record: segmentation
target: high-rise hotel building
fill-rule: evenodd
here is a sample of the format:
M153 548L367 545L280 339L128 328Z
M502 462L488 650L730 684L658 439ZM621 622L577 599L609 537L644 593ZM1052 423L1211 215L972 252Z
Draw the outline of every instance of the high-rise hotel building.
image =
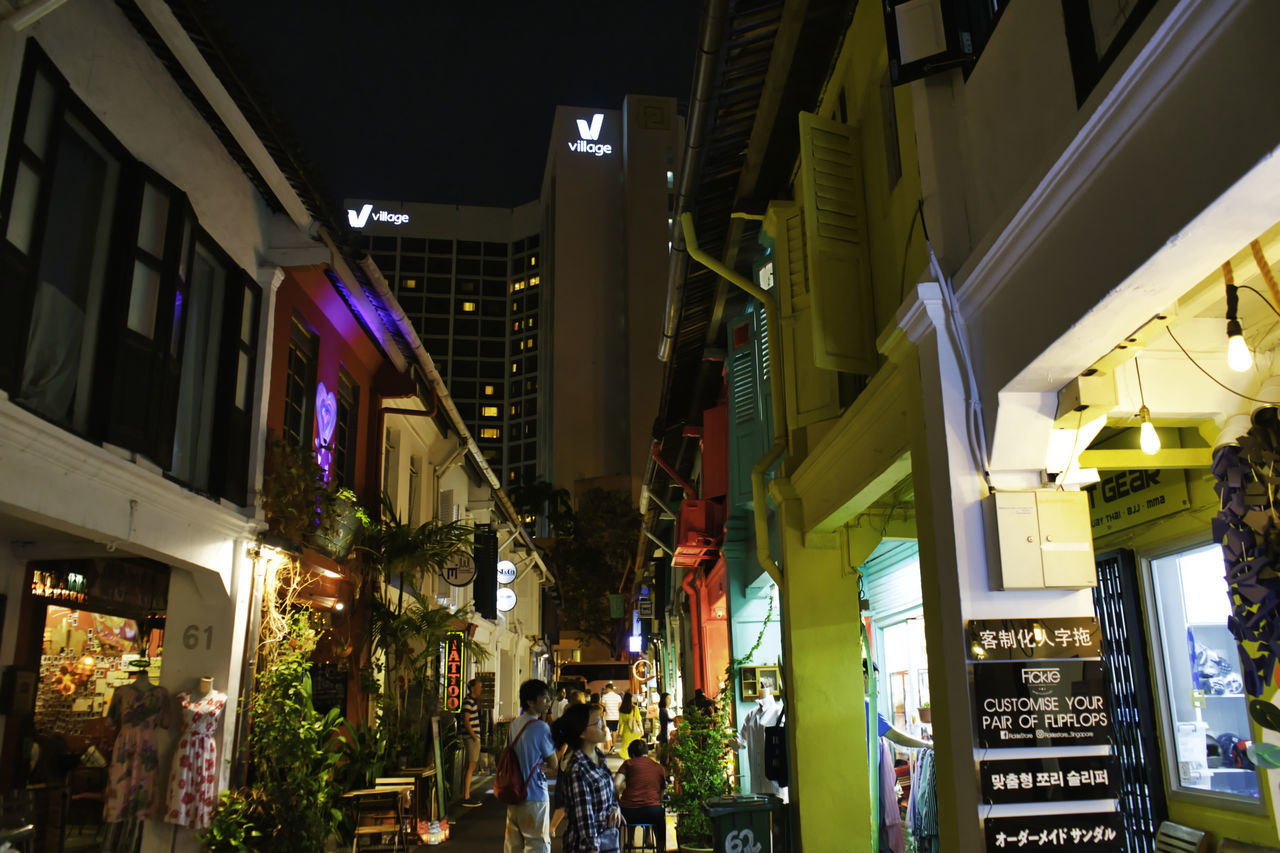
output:
M682 150L683 122L671 98L628 96L619 111L557 106L540 199L511 209L355 199L347 201L349 224L365 235L367 249L389 282L440 371L475 438L506 486L544 479L578 494L592 486L626 490L636 499L649 451L652 413L657 410L662 370L657 354L664 305L678 159Z

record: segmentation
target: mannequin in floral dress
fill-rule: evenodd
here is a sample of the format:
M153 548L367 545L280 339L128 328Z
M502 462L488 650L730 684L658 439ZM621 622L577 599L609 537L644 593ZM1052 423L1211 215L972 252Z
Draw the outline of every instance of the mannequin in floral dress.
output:
M163 804L158 795L158 774L159 764L155 728L169 728L171 697L166 689L152 684L143 669L132 683L115 689L106 715L118 729L110 763L104 808L104 820L109 823L133 822L148 818L158 818Z
M182 710L183 730L175 751L168 786L166 821L198 830L207 828L217 799L217 782L218 778L216 732L221 719L227 698L226 694L213 689L213 676L201 677L198 689L179 693L177 697Z

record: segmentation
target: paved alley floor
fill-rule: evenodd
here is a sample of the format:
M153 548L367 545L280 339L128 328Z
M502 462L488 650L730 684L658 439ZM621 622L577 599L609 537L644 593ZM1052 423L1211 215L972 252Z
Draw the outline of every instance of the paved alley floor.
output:
M502 853L505 825L506 806L492 796L491 779L484 787L483 803L479 807L467 808L455 803L449 808L450 839L438 847L451 853ZM552 838L551 853L563 853L563 844L561 838ZM611 754L607 760L611 770L616 771L622 761ZM672 841L668 846L670 850L675 850L673 825L669 827L668 836ZM421 846L412 849L412 853L424 853L432 848Z

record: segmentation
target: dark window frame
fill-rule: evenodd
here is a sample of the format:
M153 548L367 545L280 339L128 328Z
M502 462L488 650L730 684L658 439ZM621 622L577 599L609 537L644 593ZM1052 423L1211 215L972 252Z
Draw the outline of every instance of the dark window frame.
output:
M1099 55L1088 4L1077 0L1062 0L1064 25L1077 101L1077 107L1082 107L1098 84L1116 60L1156 4L1156 0L1138 0L1108 46Z
M285 373L284 394L284 417L282 423L282 434L285 441L291 445L311 447L314 437L314 419L315 397L317 387L319 339L315 331L299 315L295 314L290 319L289 340Z

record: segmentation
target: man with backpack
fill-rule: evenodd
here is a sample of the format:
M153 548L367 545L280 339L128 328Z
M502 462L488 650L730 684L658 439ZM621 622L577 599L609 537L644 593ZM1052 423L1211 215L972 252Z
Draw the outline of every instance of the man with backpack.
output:
M550 815L547 775L555 775L554 753L555 749L550 728L541 718L547 713L552 701L548 685L539 679L530 679L521 685L518 693L523 713L510 724L508 747L518 761L518 778L504 779L503 762L499 762L499 777L495 779L495 793L501 801L508 802L504 847L504 853L550 853L549 821ZM525 788L523 801L512 803L522 782Z

